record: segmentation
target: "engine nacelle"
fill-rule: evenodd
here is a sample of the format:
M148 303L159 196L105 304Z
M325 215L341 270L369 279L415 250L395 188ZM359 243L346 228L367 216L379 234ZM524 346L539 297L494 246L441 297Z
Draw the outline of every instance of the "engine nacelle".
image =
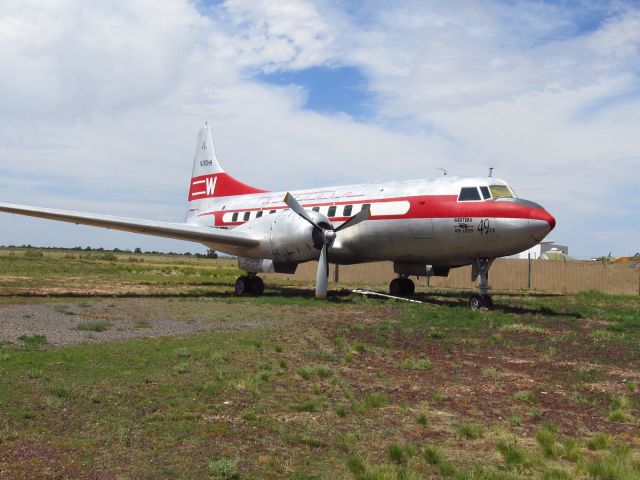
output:
M251 252L251 257L266 259L271 259L279 263L297 263L318 259L323 243L321 231L289 209L253 220L237 228L238 231L245 231L252 236L261 238L261 245L256 250ZM309 214L316 224L331 229L331 224L326 216L312 210Z

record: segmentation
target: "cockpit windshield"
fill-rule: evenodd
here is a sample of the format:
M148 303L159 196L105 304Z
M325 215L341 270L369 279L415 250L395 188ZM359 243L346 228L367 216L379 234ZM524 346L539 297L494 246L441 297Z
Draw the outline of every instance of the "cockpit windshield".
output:
M504 185L490 185L491 194L493 198L514 198L514 195L508 187Z

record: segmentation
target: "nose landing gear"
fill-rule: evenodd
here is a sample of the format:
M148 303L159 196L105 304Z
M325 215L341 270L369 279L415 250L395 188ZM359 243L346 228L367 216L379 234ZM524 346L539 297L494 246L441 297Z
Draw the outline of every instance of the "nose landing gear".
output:
M412 296L415 292L415 285L413 281L407 277L401 276L391 281L389 288L390 295L397 296Z
M258 296L262 295L264 291L264 283L262 279L253 272L249 272L247 276L242 276L237 279L235 283L235 295L242 295L249 294L253 295Z
M475 281L479 277L478 287L479 291L479 295L472 295L469 300L469 304L472 310L484 308L491 310L493 307L493 302L492 298L488 293L489 288L488 279L489 268L495 259L493 258L477 258L475 262L472 266L472 281Z

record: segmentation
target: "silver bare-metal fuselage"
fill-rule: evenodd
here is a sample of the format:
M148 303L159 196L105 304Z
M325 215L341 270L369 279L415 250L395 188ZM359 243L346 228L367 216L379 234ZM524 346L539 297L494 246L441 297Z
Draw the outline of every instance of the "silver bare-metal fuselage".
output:
M320 190L294 191L290 193L308 210L320 209L319 215L336 228L348 218L340 216L341 209L348 204L353 204L353 214L364 205L371 205L371 219L338 233L329 253L329 261L340 264L350 264L374 261L386 261L454 267L471 263L478 258L492 258L511 255L523 251L540 242L555 225L555 219L538 204L515 198L493 198L476 201L459 201L458 194L463 186L508 185L504 181L494 178L458 177L442 177L432 179L324 188ZM293 237L300 234L299 229L307 226L303 219L287 215L289 209L283 202L285 192L263 192L263 193L205 200L198 206L199 216L190 220L197 224L244 230L249 234L263 236L264 243L252 249L235 249L229 253L244 257L272 259L280 261L265 245L281 244L289 236ZM276 229L270 227L268 217L274 212L283 216ZM318 248L306 258L289 261L297 262L317 259L320 253ZM338 213L328 218L327 212L334 205ZM236 212L239 222L235 220L232 212ZM277 243L271 236L277 232ZM305 248L311 249L311 243L307 242ZM248 221L242 221L245 215L249 216Z

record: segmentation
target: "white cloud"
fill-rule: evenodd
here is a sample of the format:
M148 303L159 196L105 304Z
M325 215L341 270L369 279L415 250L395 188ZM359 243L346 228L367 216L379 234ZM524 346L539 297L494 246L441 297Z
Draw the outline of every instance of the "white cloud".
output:
M7 1L0 19L0 71L0 117L0 187L2 200L176 220L181 220L196 131L205 119L212 123L219 157L233 175L261 187L281 189L316 185L432 176L440 165L458 173L482 174L492 165L526 197L544 202L559 219L556 239L585 246L577 253L586 256L598 246L583 238L583 225L595 222L614 207L623 212L617 193L633 184L629 172L638 169L640 12L624 4L586 4L581 8L529 2L460 2L455 10L440 2L365 3L360 11L348 11L339 3L294 1L278 2L233 0L201 12L185 0L108 1L90 5L78 0L51 2ZM363 69L375 98L373 118L361 123L345 115L327 115L304 110L304 88L267 86L252 77L257 73L321 66L353 65ZM82 235L98 244L106 237L81 228ZM618 235L616 247L632 249L626 235ZM49 224L52 232L63 232L67 225ZM24 239L16 228L4 236ZM124 235L112 240L126 242Z

